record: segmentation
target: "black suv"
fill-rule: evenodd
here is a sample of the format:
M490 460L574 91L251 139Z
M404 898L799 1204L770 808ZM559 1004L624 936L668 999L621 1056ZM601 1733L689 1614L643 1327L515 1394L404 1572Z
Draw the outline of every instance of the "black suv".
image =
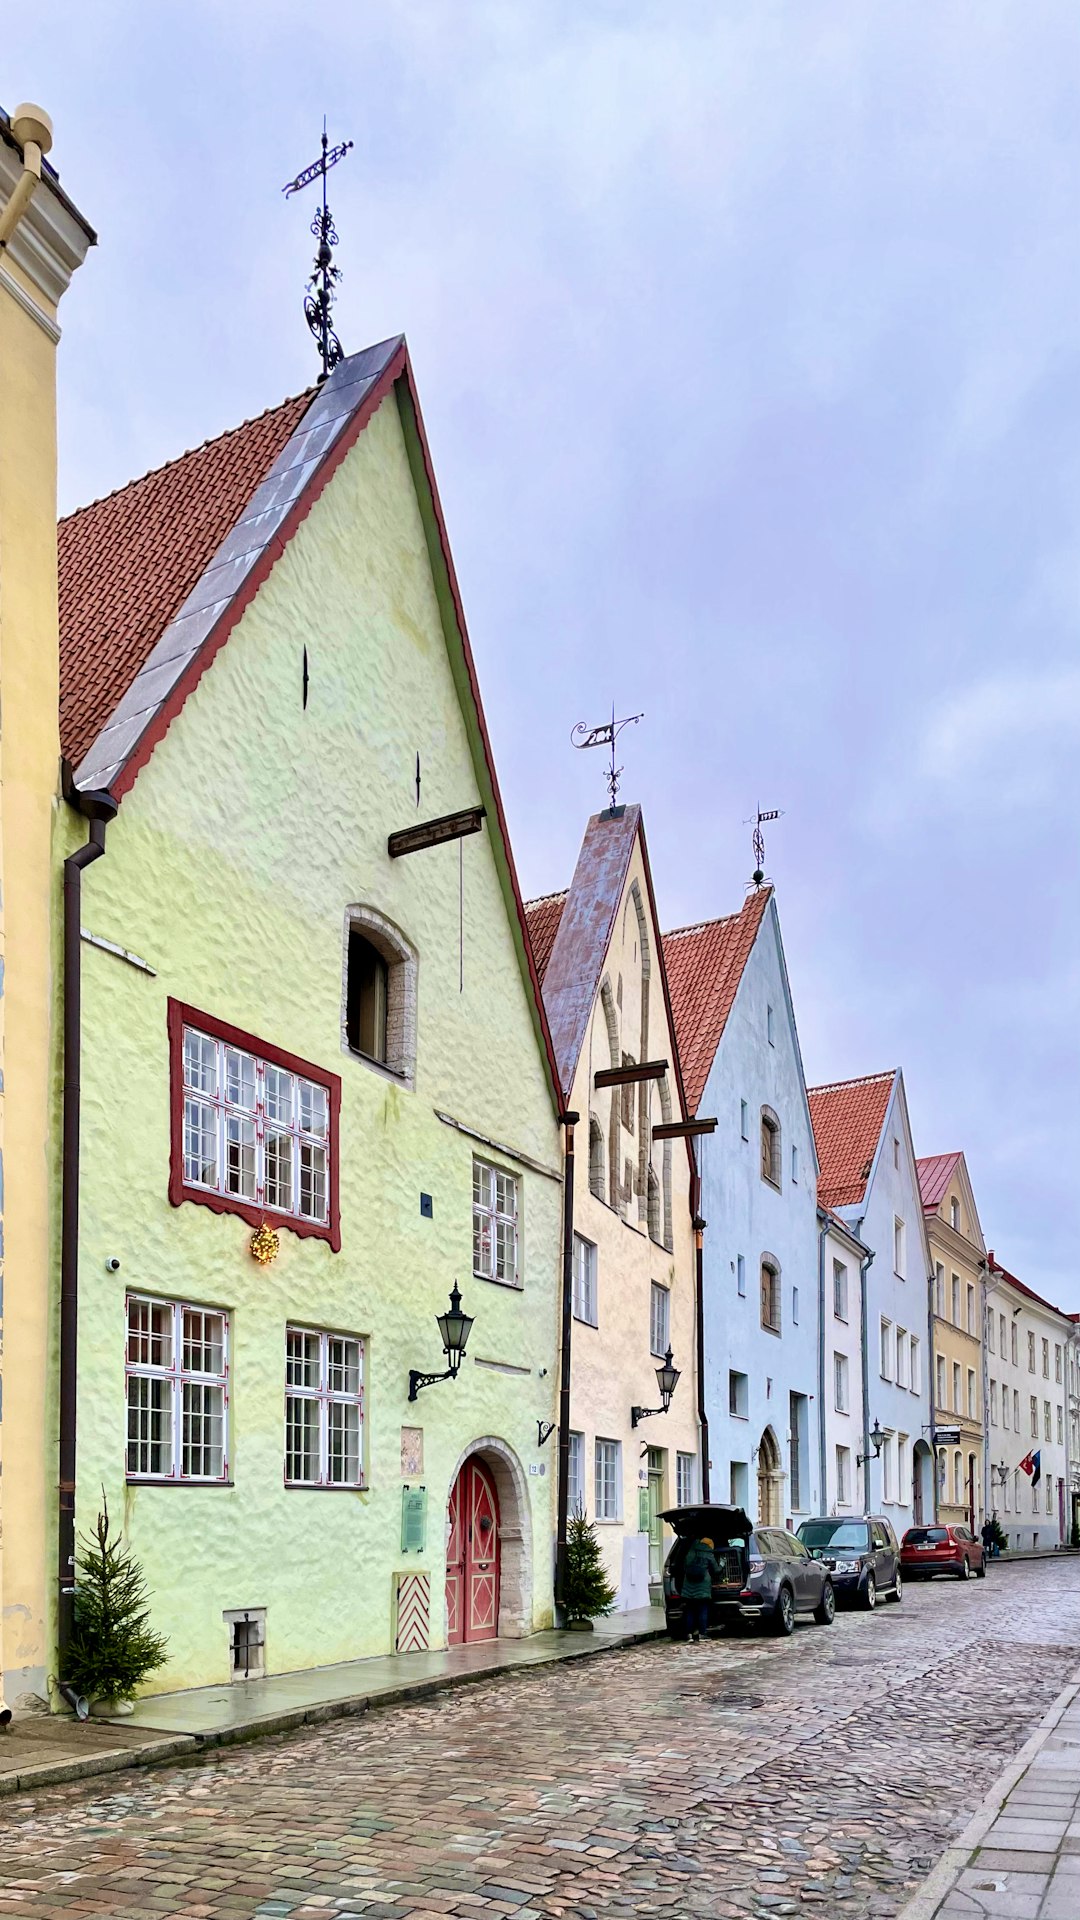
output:
M659 1517L670 1524L677 1536L665 1562L663 1581L666 1622L671 1638L684 1639L686 1631L683 1601L681 1595L682 1570L691 1540L710 1538L722 1577L714 1582L710 1614L710 1628L741 1618L743 1609L742 1595L749 1573L749 1545L753 1523L741 1508L728 1505L701 1504L668 1510Z
M863 1516L855 1518L832 1516L802 1522L798 1529L798 1536L813 1557L822 1562L829 1571L838 1599L845 1599L873 1610L879 1597L886 1596L898 1602L902 1599L902 1582L899 1545L891 1523L884 1516Z

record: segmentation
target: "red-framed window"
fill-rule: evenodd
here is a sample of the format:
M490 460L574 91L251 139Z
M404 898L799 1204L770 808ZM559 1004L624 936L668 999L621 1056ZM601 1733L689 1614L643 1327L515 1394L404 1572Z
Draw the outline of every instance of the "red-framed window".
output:
M264 1221L300 1235L326 1239L336 1252L340 1247L339 1178L340 1077L183 1003L170 999L168 1006L171 1132L169 1198L174 1207L191 1200L219 1212L237 1214L255 1227Z

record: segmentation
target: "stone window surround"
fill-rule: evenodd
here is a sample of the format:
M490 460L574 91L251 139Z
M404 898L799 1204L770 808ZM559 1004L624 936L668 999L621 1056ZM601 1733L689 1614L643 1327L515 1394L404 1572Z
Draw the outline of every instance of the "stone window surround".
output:
M417 1033L418 952L399 927L379 910L367 903L352 902L345 908L342 941L340 1029L342 1053L378 1073L410 1088L414 1087ZM387 962L386 1061L380 1062L351 1048L347 1037L347 1016L349 940L352 929L359 931Z

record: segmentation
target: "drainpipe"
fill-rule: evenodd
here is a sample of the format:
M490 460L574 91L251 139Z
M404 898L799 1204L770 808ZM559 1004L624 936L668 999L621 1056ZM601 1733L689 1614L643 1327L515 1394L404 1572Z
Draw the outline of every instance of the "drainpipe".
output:
M563 1254L558 1451L557 1525L555 1587L556 1604L562 1607L564 1603L568 1523L573 1280L575 1127L580 1117L576 1112L566 1112L559 1117L565 1131L563 1221Z
M826 1318L825 1247L828 1228L824 1224L819 1228L818 1293L818 1328L819 1334L818 1377L819 1431L819 1514L824 1518L828 1512L827 1489L826 1375Z
M865 1512L873 1512L873 1504L871 1496L871 1456L869 1410L869 1374L867 1301L868 1297L867 1275L876 1255L870 1251L860 1263L860 1308L862 1324L861 1361L863 1400L863 1443Z
M9 124L13 137L22 149L23 171L5 207L0 213L0 252L7 247L41 179L43 155L50 150L53 140L53 128L49 116L39 107L26 103L17 107Z
M710 1500L710 1454L709 1427L706 1406L703 1261L703 1234L707 1223L700 1213L700 1175L695 1169L694 1182L694 1209L693 1225L695 1245L695 1297L696 1333L697 1407L699 1423L701 1475L701 1500L707 1504Z
M936 1354L934 1346L934 1297L935 1277L932 1268L927 1277L928 1327L928 1352L930 1357L929 1412L930 1440L932 1459L932 1500L933 1518L935 1525L939 1517L939 1481L937 1452L936 1407Z
M63 1082L59 1433L58 1574L59 1587L57 1641L58 1691L83 1719L87 1708L64 1678L74 1613L75 1501L77 1423L78 1300L81 1067L81 878L83 869L103 855L107 822L117 814L117 803L107 792L77 792L65 767L64 795L90 822L87 842L65 860L63 886Z

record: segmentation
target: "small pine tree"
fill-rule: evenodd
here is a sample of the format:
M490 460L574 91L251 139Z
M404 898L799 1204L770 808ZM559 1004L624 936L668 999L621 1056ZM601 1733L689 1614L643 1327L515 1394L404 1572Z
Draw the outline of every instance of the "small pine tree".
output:
M149 1626L148 1594L140 1565L124 1546L122 1533L112 1531L103 1489L103 1509L97 1517L92 1540L84 1538L77 1558L73 1630L69 1648L66 1679L81 1693L92 1699L129 1700L141 1682L165 1662L168 1641Z
M1007 1537L1001 1525L996 1513L990 1516L988 1523L991 1547L999 1553L1008 1549Z
M564 1606L568 1621L587 1620L610 1613L616 1596L615 1590L608 1581L594 1527L580 1509L570 1520L568 1528L564 1593Z

